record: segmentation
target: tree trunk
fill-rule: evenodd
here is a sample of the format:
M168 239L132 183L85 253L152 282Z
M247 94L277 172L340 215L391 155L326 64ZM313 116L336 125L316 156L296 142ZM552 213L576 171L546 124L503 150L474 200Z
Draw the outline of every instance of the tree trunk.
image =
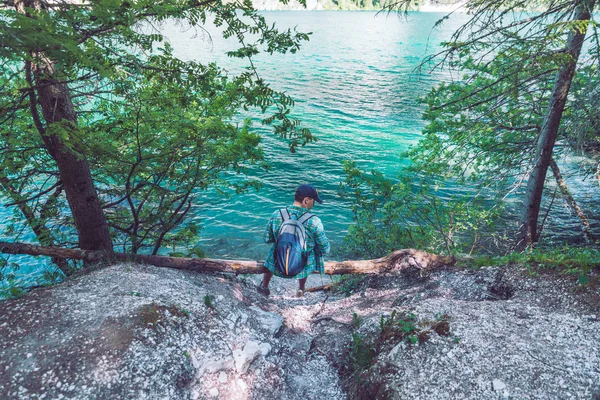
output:
M383 258L371 260L350 260L339 262L335 261L325 262L325 274L333 275L348 274L366 274L395 273L408 270L428 271L455 264L455 258L441 256L414 249L398 250ZM114 253L115 259L126 262L130 261L162 267L199 272L222 272L240 274L260 274L267 271L261 261L233 260L203 259L149 255L141 255L118 253ZM27 254L37 256L41 255L83 260L91 262L98 262L106 259L105 253L100 251L90 251L52 247L46 247L20 243L0 242L0 252L11 254Z
M67 84L56 78L55 61L48 58L44 53L35 52L31 64L34 81L34 88L45 122L45 131L41 133L46 149L56 162L67 199L74 221L78 236L80 248L87 250L100 250L106 252L110 258L113 253L113 246L108 227L94 184L89 165L73 133L77 130L77 117ZM25 0L15 2L17 10L28 15L25 7L41 9L41 2L37 0ZM65 143L64 139L73 144L69 146Z
M515 248L520 251L535 243L538 238L538 221L541 201L547 172L551 158L563 112L586 32L585 25L580 31L570 32L566 44L566 53L570 55L570 59L565 65L561 66L555 77L555 82L550 99L549 106L546 113L538 140L534 160L534 166L528 180L525 201ZM580 0L576 9L573 21L588 21L590 17L590 10L594 7L595 0Z
M567 203L580 219L583 225L583 230L586 240L590 243L594 243L594 239L589 221L587 217L575 201L575 200L569 191L560 172L560 170L554 159L550 159L550 167L556 180L558 185L566 199Z

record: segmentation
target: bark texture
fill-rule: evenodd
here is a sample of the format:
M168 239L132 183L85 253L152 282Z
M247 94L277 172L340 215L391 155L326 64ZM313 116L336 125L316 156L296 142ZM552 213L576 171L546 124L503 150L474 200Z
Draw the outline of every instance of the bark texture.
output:
M570 58L557 72L548 107L537 144L533 168L528 180L525 201L515 248L521 250L533 245L538 239L538 221L541 202L545 181L557 136L565 105L586 32L585 27L580 30L570 32L567 40L565 49ZM595 0L580 0L575 11L573 21L590 21L590 10L594 7Z
M86 250L103 250L112 254L112 241L110 237L108 227L94 184L89 165L82 153L73 148L68 147L56 133L48 133L48 128L43 138L47 149L56 162L67 199L78 234L79 246ZM77 118L67 84L51 78L52 66L47 60L45 65L38 64L33 66L39 104L47 126L55 124L53 131L57 128L67 133L73 133L77 128Z
M428 271L455 264L455 258L441 256L414 249L402 249L394 252L385 257L372 260L350 260L339 262L335 261L325 262L325 273L330 275L395 273L411 269L422 271ZM161 256L155 255L139 255L119 253L114 253L114 259L121 261L130 261L162 267L199 272L220 272L240 274L261 274L268 270L262 266L262 261L203 259ZM101 251L91 251L40 246L21 243L0 242L0 252L11 254L25 254L37 256L41 255L96 262L106 260L106 254Z
M41 134L45 147L56 163L78 235L79 245L84 250L101 250L112 256L113 248L108 226L94 184L90 168L74 134L77 129L77 117L67 84L56 77L61 75L55 68L55 60L50 59L43 52L34 51L32 55L33 61L27 62L28 76L32 83L31 104L31 111L35 120L38 106L41 110L45 124L35 124ZM28 9L42 9L44 3L38 0L15 1L16 10L34 19L28 12Z

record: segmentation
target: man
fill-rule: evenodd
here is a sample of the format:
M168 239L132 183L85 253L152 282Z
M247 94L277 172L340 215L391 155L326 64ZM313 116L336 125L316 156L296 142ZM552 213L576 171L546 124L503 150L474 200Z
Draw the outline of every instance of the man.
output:
M297 292L297 297L302 297L304 293L307 277L315 271L320 273L324 273L324 262L323 255L330 251L330 245L327 238L321 221L318 217L313 215L303 224L306 234L306 252L308 256L306 265L300 273L292 278L299 279L299 288ZM281 277L287 277L280 273L275 265L275 258L276 240L283 221L281 211L277 210L271 216L264 233L263 238L266 243L273 243L264 265L270 271L264 273L262 282L257 287L258 292L266 296L270 296L270 291L268 287L271 279L274 274ZM319 195L317 190L312 185L304 184L297 188L293 204L286 208L291 218L298 220L306 213L313 208L315 201L322 204L323 202Z

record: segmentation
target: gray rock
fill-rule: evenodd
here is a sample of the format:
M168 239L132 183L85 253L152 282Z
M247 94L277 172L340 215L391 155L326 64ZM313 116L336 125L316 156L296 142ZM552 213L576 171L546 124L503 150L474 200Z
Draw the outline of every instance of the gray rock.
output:
M256 320L260 325L264 329L271 335L275 335L280 331L283 326L284 320L281 315L263 310L256 306L250 306L249 308L254 312Z
M506 384L500 380L498 379L493 379L492 382L492 389L495 391L501 391L506 388Z
M247 370L250 365L261 353L261 348L259 347L259 343L252 341L248 341L242 349L237 349L233 351L233 358L235 363L235 367L238 372L244 374Z
M312 339L311 335L299 333L294 335L290 337L288 347L295 353L301 356L305 356L305 355L310 349Z
M268 343L261 343L259 346L260 352L263 357L267 356L270 352L272 348L272 346Z
M199 376L205 372L209 373L213 373L230 370L234 368L234 357L228 356L230 357L218 358L209 358L203 361L198 371Z

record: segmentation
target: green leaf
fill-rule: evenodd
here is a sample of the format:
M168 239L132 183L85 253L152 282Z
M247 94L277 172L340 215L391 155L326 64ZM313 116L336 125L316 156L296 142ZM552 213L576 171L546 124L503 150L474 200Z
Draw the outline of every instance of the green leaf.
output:
M578 281L580 285L586 285L590 283L590 279L589 278L586 274L583 274L578 276Z

